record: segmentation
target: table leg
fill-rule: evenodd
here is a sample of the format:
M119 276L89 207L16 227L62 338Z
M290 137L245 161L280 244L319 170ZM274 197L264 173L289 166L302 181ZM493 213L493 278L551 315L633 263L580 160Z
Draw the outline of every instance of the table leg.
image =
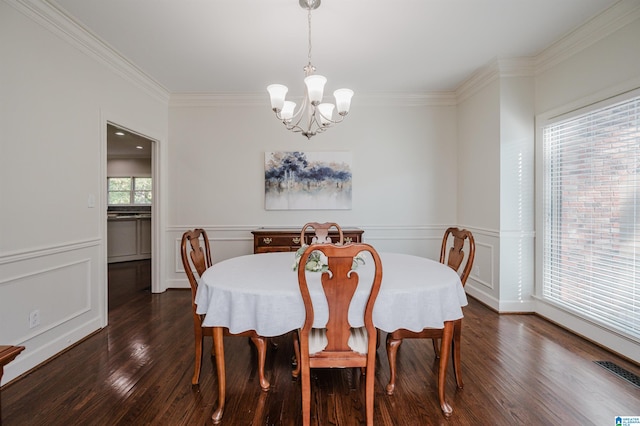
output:
M454 321L446 321L444 324L444 328L442 337L438 377L438 396L441 409L446 418L452 414L452 407L447 402L445 398L445 394L446 376L448 364L452 343L454 325Z
M226 390L226 378L225 365L224 352L223 331L223 327L213 327L213 343L215 355L218 381L218 405L212 416L212 420L215 425L221 422L223 416L225 404Z

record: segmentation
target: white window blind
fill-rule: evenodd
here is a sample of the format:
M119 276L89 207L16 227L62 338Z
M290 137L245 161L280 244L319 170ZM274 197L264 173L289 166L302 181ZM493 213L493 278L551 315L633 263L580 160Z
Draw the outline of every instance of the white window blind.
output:
M551 122L542 127L544 150L544 207L542 297L553 304L640 342L640 95Z

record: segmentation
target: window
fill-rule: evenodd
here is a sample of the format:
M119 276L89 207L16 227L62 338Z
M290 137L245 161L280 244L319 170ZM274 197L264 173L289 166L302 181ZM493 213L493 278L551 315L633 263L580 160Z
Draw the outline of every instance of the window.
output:
M108 205L150 205L152 200L152 179L145 177L111 177L107 179L108 181Z
M640 97L637 92L623 100L613 100L590 107L588 111L579 111L551 120L542 127L543 155L543 199L542 298L561 308L639 342L640 340Z

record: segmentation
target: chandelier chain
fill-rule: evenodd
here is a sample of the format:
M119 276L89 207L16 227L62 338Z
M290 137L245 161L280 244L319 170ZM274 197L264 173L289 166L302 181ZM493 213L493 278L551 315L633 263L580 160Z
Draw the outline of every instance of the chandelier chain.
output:
M310 70L314 72L314 68L311 63L312 39L311 41L311 6L309 6L308 9L308 65Z

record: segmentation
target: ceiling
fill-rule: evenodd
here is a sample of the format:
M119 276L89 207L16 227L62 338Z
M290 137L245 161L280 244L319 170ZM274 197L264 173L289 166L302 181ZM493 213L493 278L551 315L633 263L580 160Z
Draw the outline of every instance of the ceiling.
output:
M328 80L326 88L330 92L342 86L355 90L354 105L359 93L423 93L455 90L475 71L497 58L503 59L534 56L618 1L612 0L322 0L321 6L312 13L312 63ZM297 96L302 90L303 66L307 64L308 46L307 11L295 0L48 0L67 15L114 49L171 93L264 94L267 103L266 85L279 82L290 87L290 93Z
M152 155L152 141L126 129L119 128L111 124L107 124L107 159L124 158L138 158L151 159Z

